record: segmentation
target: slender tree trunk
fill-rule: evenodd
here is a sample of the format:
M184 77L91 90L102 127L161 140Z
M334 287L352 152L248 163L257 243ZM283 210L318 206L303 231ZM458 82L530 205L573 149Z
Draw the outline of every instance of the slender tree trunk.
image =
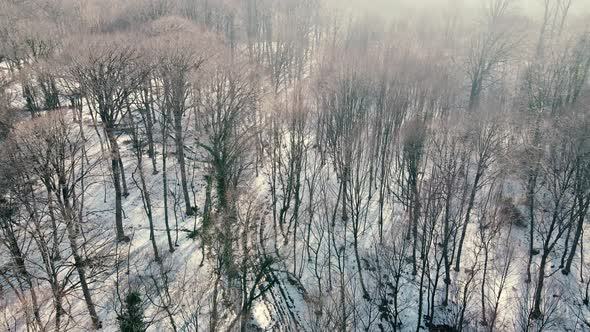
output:
M167 238L169 249L171 253L175 251L171 236L169 223L168 202L168 191L167 168L167 141L165 137L167 131L163 130L163 137L162 160L162 172L163 192L164 218ZM164 126L167 124L161 124Z
M119 163L121 178L121 182L123 191L122 196L125 197L129 196L129 195L126 178L125 173L124 165L122 161L122 158L119 157Z
M144 88L143 92L145 120L146 134L148 142L148 149L147 153L152 162L152 167L153 169L152 174L158 174L155 152L153 134L153 121L152 106L153 104L151 83L148 82L149 86Z
M418 193L416 179L412 184L412 211L412 226L411 224L413 241L412 254L412 275L417 275L417 257L418 235L418 224L421 206L420 208L420 200L418 196ZM427 259L424 256L423 259Z
M367 300L370 300L370 296L366 288L363 276L363 272L358 246L358 236L359 238L358 229L358 220L354 221L357 225L353 227L353 244L355 257L356 259L357 267L359 275L359 280L363 294L363 298Z
M479 105L480 96L482 88L482 82L481 73L480 73L473 79L470 91L469 104L468 109L471 111L475 110Z
M81 286L84 298L92 323L94 329L100 329L102 326L102 322L100 322L90 291L86 277L85 268L85 262L79 253L79 248L77 241L78 232L75 219L71 217L73 216L71 207L69 205L69 196L64 192L63 197L64 209L63 214L66 225L70 247L72 252L76 269L79 276L80 286ZM62 191L66 190L64 185Z
M534 306L531 315L532 318L535 319L541 318L543 314L541 310L542 298L542 294L544 286L545 278L545 270L547 262L548 250L544 250L539 267L539 274L534 296Z
M27 110L31 113L31 117L33 118L37 116L39 112L39 108L34 96L33 91L33 89L28 82L27 82L23 84L23 97L25 98L26 106Z
M460 266L463 246L466 235L467 228L470 221L471 212L473 208L480 180L483 175L483 166L480 161L478 164L476 174L466 210L465 219L462 226L462 230L460 238L458 245L457 252L455 267L455 271L460 271Z
M563 269L566 263L566 260L569 255L570 243L569 245L573 223L573 222L567 227L567 231L564 243L564 248L563 253L561 257L559 268ZM569 213L573 215L573 210ZM570 217L573 219L573 216Z
M449 222L450 224L450 217L451 193L450 191L446 193L447 195L445 205L443 245L442 252L445 269L445 276L444 280L445 286L445 293L443 302L443 306L447 306L448 304L449 289L451 282L450 272L452 263L449 257L449 248L448 248L451 236L450 231Z
M4 229L4 234L9 251L15 263L17 271L21 275L29 289L32 304L33 308L33 314L35 321L39 327L43 326L41 320L40 312L37 295L31 279L31 276L28 271L25 264L25 259L23 254L19 246L18 247L18 242L12 230L9 226L2 225ZM28 312L27 315L28 318Z
M381 169L381 173L379 187L379 196L378 200L379 204L379 243L383 245L383 231L384 211L385 195L387 179L386 178L387 173L386 170L386 149L384 146L381 158L382 160L380 167Z
M343 165L342 180L341 178L342 184L342 217L341 215L342 221L346 222L348 220L347 207L346 209L347 202L346 204L347 192L348 177L349 171L349 165L346 160L347 164Z
M115 135L112 128L107 128L106 132L109 140L111 152L111 165L113 181L115 192L115 223L116 227L117 239L119 241L125 242L129 241L129 237L126 236L124 232L122 218L122 196L120 168L120 164L119 159L120 159L118 143L117 143Z
M203 232L207 231L210 225L211 208L212 200L211 193L212 195L212 183L213 177L209 174L205 176L206 185L205 194L205 199L202 224Z
M462 304L461 308L459 321L457 326L456 329L458 331L462 331L465 319L465 314L467 307L468 303L469 287L474 277L475 272L472 272L472 274L465 283L462 294Z
M423 257L425 258L422 261L422 268L419 285L418 288L418 304L417 319L417 323L416 332L419 332L421 329L423 306L423 305L424 279L426 272L426 267L427 257Z
M138 153L138 166L140 178L141 186L141 193L143 198L145 210L147 215L149 224L150 238L154 254L154 258L156 262L160 262L160 259L157 244L155 239L153 219L151 199L151 196L147 187L144 174L143 166L142 157L140 153Z
M531 282L531 267L533 259L534 253L534 237L535 215L535 206L534 189L536 185L536 175L531 175L528 180L526 197L529 215L530 220L529 231L529 255L527 265L527 277L526 282Z
M583 229L585 217L586 216L590 201L589 197L584 204L580 199L579 202L582 206L579 207L580 211L579 211L577 224L571 250L567 259L565 266L561 272L565 275L569 275L573 261L574 260L578 243L580 243L581 236Z
M345 259L346 261L345 248L347 246L343 246L342 255L338 257L340 265L340 260L342 265L340 271L340 291L341 313L342 314L341 321L341 325L340 332L347 332L347 316L346 307L345 286L345 282L344 278L345 272Z
M56 300L54 306L55 304L55 311L56 309L55 318L55 327L57 332L59 332L61 328L61 318L64 313L63 305L61 300L61 296L58 291L54 293L54 297Z
M176 155L181 175L181 183L186 213L189 216L194 214L193 209L190 204L191 202L188 189L186 169L184 151L182 124L182 111L176 110L172 112L174 116L175 141L176 145Z
M429 288L432 284L432 293L430 297L430 305L428 313L429 318L428 319L428 326L432 325L434 318L435 311L436 305L436 295L438 291L438 285L440 278L441 263L436 259L436 270L434 276L434 281L432 281L432 277L429 276ZM444 302L447 298L443 299L443 305L446 306Z
M488 324L486 314L486 298L485 291L487 275L488 264L489 258L489 254L488 250L487 245L485 245L484 252L484 263L482 275L481 288L481 293L482 315L482 323L481 321L482 326L487 326Z
M46 185L48 200L47 204L52 228L53 246L52 250L54 255L53 260L60 260L61 258L59 248L58 231L56 218L55 213L55 209L53 199L53 193L51 187L48 185Z
M216 277L213 289L211 309L210 320L209 329L211 332L215 332L217 328L218 318L217 297L218 299L219 286L221 277L221 273L217 273L217 277Z
M530 222L529 229L529 255L527 265L527 277L526 282L528 283L532 281L531 272L531 266L535 252L534 245L535 210L535 190L537 186L537 179L539 171L539 166L535 164L528 175L526 187L526 202L527 204ZM539 146L540 142L540 128L539 124L540 118L537 116L534 130L533 145L535 147ZM532 160L533 164L539 160Z

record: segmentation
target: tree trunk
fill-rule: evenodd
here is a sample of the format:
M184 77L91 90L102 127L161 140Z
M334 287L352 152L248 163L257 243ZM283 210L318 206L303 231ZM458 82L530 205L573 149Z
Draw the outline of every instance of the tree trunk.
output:
M473 80L470 91L470 95L468 109L471 111L475 110L479 105L480 96L482 88L482 80L481 73L479 73Z
M363 298L367 300L370 300L370 296L366 288L363 276L362 266L359 253L358 246L358 230L358 220L359 219L355 220L356 226L353 226L353 244L355 257L356 259L357 267L359 275L359 280L363 294Z
M211 309L209 331L214 332L216 331L218 320L218 316L217 299L219 290L219 286L221 277L221 274L222 273L218 272L215 281L213 289Z
M534 252L534 235L535 215L534 189L536 185L536 176L532 174L529 178L527 185L527 192L526 197L529 213L530 222L529 233L529 255L527 265L527 276L526 283L531 282L531 268Z
M169 220L168 207L168 192L167 169L167 151L166 144L167 144L165 136L166 134L164 129L163 134L162 162L162 172L163 192L164 218L168 243L169 247L169 252L172 253L175 251L170 232ZM165 124L162 125L165 126Z
M481 293L482 315L482 320L481 325L483 326L487 326L488 324L486 314L486 298L485 291L487 274L489 257L488 249L486 243L484 250L484 263L482 275L481 288Z
M121 158L119 156L119 161L121 178L121 182L123 191L122 196L125 197L129 196L129 194L126 179L124 165Z
M421 206L420 208L420 200L418 196L417 183L415 178L412 184L412 208L411 224L412 222L411 228L413 241L412 254L412 275L416 276L417 272L417 262L418 228L418 224ZM424 256L423 259L427 259Z
M53 243L52 250L52 254L56 256L53 257L54 260L60 260L61 258L59 248L58 231L56 218L55 213L55 209L53 201L53 192L50 186L46 184L47 196L48 198L47 205L50 218L52 230Z
M122 196L120 168L120 164L119 159L120 159L118 143L117 143L115 135L112 128L107 128L106 133L109 140L111 152L111 164L113 181L115 192L115 215L116 231L117 241L124 242L129 241L129 237L127 237L124 233L122 218Z
M571 250L564 268L563 267L562 273L565 275L569 275L573 261L575 257L577 246L580 241L584 223L585 218L588 208L590 202L590 198L587 199L585 204L581 202L580 203L584 205L579 207L580 211L578 216L578 220L574 237Z
M194 211L190 204L190 198L188 188L186 170L184 151L183 137L182 128L182 112L176 109L173 113L174 117L175 140L176 146L176 155L181 175L181 183L185 205L185 209L188 216L193 215Z
M4 234L6 238L5 242L14 261L18 272L24 279L26 284L29 288L30 292L34 318L38 326L42 326L37 295L34 288L32 283L31 276L28 271L25 264L25 259L23 253L18 245L18 241L15 236L10 226L6 226L3 222Z
M539 268L539 273L537 285L535 290L534 299L534 307L531 316L533 319L537 319L541 318L543 314L541 310L542 294L544 285L545 277L545 269L547 262L548 250L544 250L541 260Z
M148 83L149 87L143 89L144 101L145 123L146 130L146 134L148 141L148 149L147 153L152 162L152 167L153 169L152 174L157 174L157 164L155 154L154 142L153 137L153 126L152 105L151 84Z
M450 272L452 263L449 257L449 248L448 248L451 236L450 231L449 222L450 224L450 211L451 199L452 195L450 191L446 193L447 196L445 204L444 227L444 233L442 253L445 269L445 276L444 280L445 286L445 291L443 303L442 302L443 306L448 306L449 289L451 282Z
M477 167L478 167L474 181L473 186L471 191L463 225L460 239L457 250L457 255L456 260L455 271L460 271L460 267L463 244L466 236L466 232L470 219L471 212L473 208L474 204L475 198L480 181L483 174L483 169L482 171L483 166L480 161Z
M151 197L147 187L144 174L142 158L141 154L138 154L138 166L141 184L141 193L143 197L145 210L148 218L149 224L150 238L152 246L154 253L154 258L156 262L160 262L160 259L157 244L155 239L152 210Z
M97 314L95 306L91 296L90 290L87 282L85 270L85 262L79 253L77 241L78 230L73 217L73 212L69 204L69 199L68 195L64 193L63 202L64 204L63 215L67 230L69 242L77 272L79 276L80 286L81 286L84 298L92 323L94 329L100 329L102 325ZM66 192L65 185L62 190Z

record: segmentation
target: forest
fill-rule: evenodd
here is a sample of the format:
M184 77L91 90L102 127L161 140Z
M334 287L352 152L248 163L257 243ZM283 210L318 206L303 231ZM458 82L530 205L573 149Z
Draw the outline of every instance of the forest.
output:
M590 189L590 3L585 0L0 0L0 332L119 331L123 332L272 331L386 331L491 332L590 331Z

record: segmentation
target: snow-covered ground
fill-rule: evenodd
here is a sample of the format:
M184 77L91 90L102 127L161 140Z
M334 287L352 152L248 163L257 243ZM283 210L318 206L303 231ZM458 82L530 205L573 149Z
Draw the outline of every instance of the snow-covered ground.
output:
M174 252L169 253L164 220L161 154L157 153L159 173L153 175L150 161L144 154L144 170L153 205L155 237L163 261L161 265L154 261L147 218L140 192L134 184L138 170L128 134L122 134L119 138L129 195L123 199L124 227L131 240L128 244L115 242L114 213L114 191L111 179L109 154L103 151L91 119L87 117L84 121L88 158L100 161L88 176L84 208L84 232L105 246L104 250L111 253L113 263L99 275L91 275L91 290L105 331L118 331L117 313L121 310L118 297L132 289L139 289L145 296L145 317L150 320L149 331L167 331L175 328L179 331L208 330L215 278L214 261L198 236L192 240L188 236L194 227L201 228L202 215L186 216L183 210L179 171L171 143L168 159L169 213ZM330 163L319 168L322 180L317 184L314 216L310 218L309 206L301 209L299 234L295 242L270 242L268 248L276 247L282 259L275 264L273 274L277 281L272 288L255 302L251 312L253 326L265 331L321 331L333 326L341 317L331 316L338 314L342 298L349 302L347 314L348 329L379 331L380 318L375 271L375 265L383 250L379 243L377 195L364 202L368 207L362 218L358 247L365 284L371 299L365 299L360 288L360 277L353 249L351 225L338 220L336 225L329 225L339 187ZM499 331L520 331L520 315L530 307L534 285L524 283L528 254L527 228L507 224L502 228L494 246L488 278L492 280L487 292L498 291L502 256L510 249L513 255L502 294L495 328ZM570 276L563 276L559 271L560 256L552 255L547 274L545 309L553 312L547 330L585 331L590 329L579 318L589 319L590 310L581 301L586 284L580 277L579 257ZM452 325L460 309L464 290L469 289L466 318L472 331L485 331L487 327L479 326L481 296L475 282L465 289L478 247L478 227L473 220L468 226L462 270L451 272L450 303L447 307L438 306L443 295L443 266L439 271L434 323ZM407 260L400 279L400 331L416 331L420 275L412 275L410 264ZM408 214L401 205L388 203L384 215L385 244L390 245L404 236ZM270 216L272 207L268 196L270 171L266 162L256 177L253 171L246 175L242 185L248 194L263 202L263 208ZM187 167L196 205L202 211L205 198L204 163L188 157ZM432 265L423 282L423 316L430 305L429 291L435 278L435 264L440 261L439 243L435 243L427 260ZM70 327L74 330L89 330L90 323L81 294L70 297L74 321ZM220 330L225 330L237 313L220 296ZM51 293L42 282L39 286L39 295L46 317L52 317ZM514 180L508 179L505 191L517 201L522 198L522 191ZM317 167L316 150L311 148L305 172ZM18 312L7 298L2 309L7 317ZM588 268L590 254L588 246L583 246L583 264ZM190 128L186 128L188 145L196 135ZM267 230L272 229L272 217L262 219ZM309 199L309 191L303 188L302 203ZM309 245L304 241L308 226L311 236ZM536 259L533 265L533 281L538 270ZM329 227L335 235L333 240L328 238ZM541 330L540 326L533 326L531 330ZM164 275L168 289L164 290ZM475 280L482 277L476 272ZM156 143L162 139L156 135Z

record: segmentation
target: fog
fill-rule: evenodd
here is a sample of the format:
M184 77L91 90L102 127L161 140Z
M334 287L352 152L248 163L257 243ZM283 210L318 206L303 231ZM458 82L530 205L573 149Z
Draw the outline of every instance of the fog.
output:
M590 25L590 0L0 0L0 331L67 332L90 331L121 332L246 332L250 331L435 332L590 331Z
M442 15L447 12L460 12L475 17L483 8L486 4L487 0L382 0L345 0L335 1L329 0L332 1L331 5L335 8L352 10L357 13L364 12L381 16L384 18L390 18L411 13L415 14ZM540 19L543 14L544 0L514 0L512 4L513 9L517 14L534 19ZM590 1L586 0L572 0L570 9L571 15L577 18L587 18L590 13Z

